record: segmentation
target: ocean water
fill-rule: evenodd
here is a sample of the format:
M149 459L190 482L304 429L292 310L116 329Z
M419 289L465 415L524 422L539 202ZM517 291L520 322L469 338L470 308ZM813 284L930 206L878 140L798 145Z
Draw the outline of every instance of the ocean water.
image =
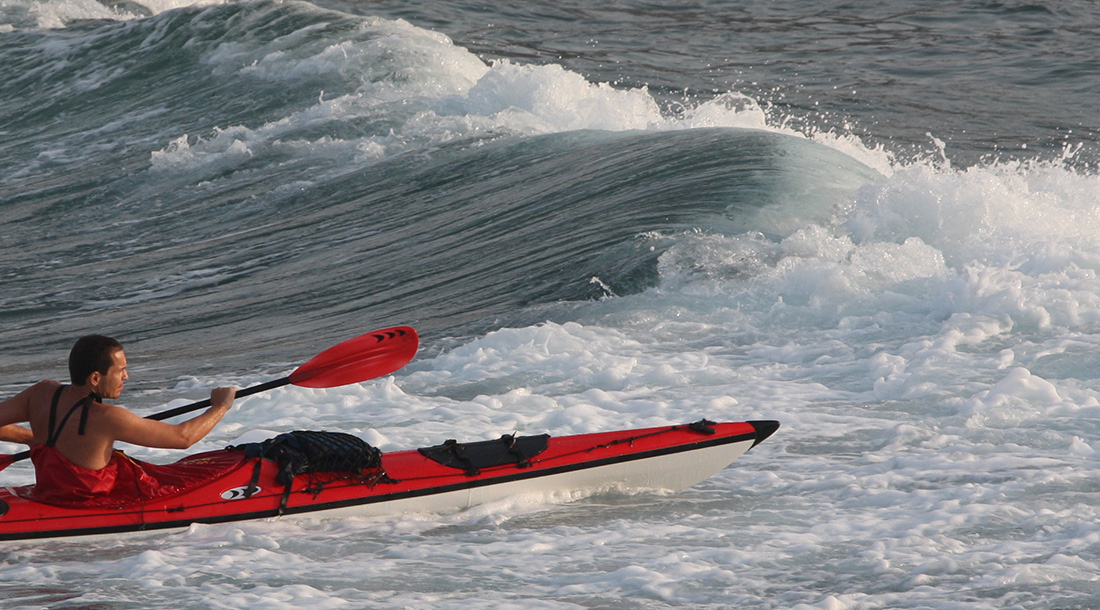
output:
M407 323L422 332L422 351L407 368L379 380L328 390L285 388L243 399L197 451L293 429L346 430L387 451L514 432L562 435L696 420L779 419L780 432L710 480L678 494L523 498L461 512L372 518L270 520L103 539L6 543L0 549L0 606L7 608L514 608L1083 609L1100 607L1100 68L1100 8L1089 2L747 2L483 3L2 0L0 15L0 394L7 396L42 378L63 378L68 347L80 333L111 333L126 344L132 376L121 404L146 414L199 399L219 384L247 385L281 376L326 347L372 329ZM0 472L6 486L34 480L27 464ZM181 453L132 447L134 456L167 463Z

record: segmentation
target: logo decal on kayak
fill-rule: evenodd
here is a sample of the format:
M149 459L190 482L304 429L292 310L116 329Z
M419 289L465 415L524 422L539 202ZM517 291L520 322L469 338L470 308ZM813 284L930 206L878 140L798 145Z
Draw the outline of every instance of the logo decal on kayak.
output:
M252 493L249 495L249 486L244 486L227 490L222 493L221 497L226 500L237 500L247 498L260 492L261 488L257 486L252 488Z

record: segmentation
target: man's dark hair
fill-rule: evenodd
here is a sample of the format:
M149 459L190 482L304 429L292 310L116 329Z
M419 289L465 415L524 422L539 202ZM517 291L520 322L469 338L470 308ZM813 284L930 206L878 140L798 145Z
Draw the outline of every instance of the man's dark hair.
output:
M101 335L88 335L77 340L72 349L69 356L69 369L71 382L76 385L84 384L93 372L99 372L105 376L113 363L113 352L122 348L121 344L115 339Z

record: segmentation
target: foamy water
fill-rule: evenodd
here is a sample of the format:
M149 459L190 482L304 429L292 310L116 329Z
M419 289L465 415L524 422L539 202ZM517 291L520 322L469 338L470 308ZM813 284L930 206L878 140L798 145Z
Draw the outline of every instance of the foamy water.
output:
M430 28L399 12L363 17L306 4L116 5L5 3L7 57L34 64L17 75L64 92L130 100L101 125L79 105L25 127L5 120L1 179L13 195L0 209L4 395L41 376L59 377L70 336L88 329L124 333L134 375L125 403L144 413L184 404L222 383L245 385L282 375L331 343L393 322L424 329L422 354L401 372L368 383L324 390L285 388L243 399L196 452L294 429L345 430L387 451L514 432L564 435L698 420L779 419L780 431L711 480L677 495L529 496L453 514L413 514L375 519L279 519L103 539L4 544L0 583L6 607L315 608L1088 608L1096 606L1100 534L1097 517L1100 308L1100 186L1088 137L1029 156L991 149L982 162L958 162L952 148L1003 108L963 116L905 114L905 125L837 128L821 117L736 88L671 104L664 81L711 82L694 71L655 67L654 87L638 84L636 58L670 47L614 41L624 84L570 66L598 60L523 61L519 34L500 34L500 56L482 57L451 36L477 29L473 8L439 7L455 28ZM128 68L141 51L177 63L147 66L172 95L141 98ZM495 21L514 31L561 27L554 18L503 7ZM887 86L851 102L840 88L825 105L894 112ZM64 233L65 220L107 217L112 232ZM24 463L4 470L5 484L27 484L34 474ZM166 463L180 452L127 448L134 456ZM906 30L888 18L878 33L894 31L903 50ZM794 26L772 34L796 44L803 34ZM946 35L922 7L918 25ZM39 140L32 130L61 129L53 140ZM3 99L48 105L9 90ZM924 144L903 137L924 128ZM931 92L925 104L950 105Z

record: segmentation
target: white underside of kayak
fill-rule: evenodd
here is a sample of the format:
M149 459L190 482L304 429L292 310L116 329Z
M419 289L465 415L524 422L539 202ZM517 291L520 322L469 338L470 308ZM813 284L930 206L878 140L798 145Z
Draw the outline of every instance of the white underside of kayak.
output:
M511 498L538 496L552 498L575 499L609 491L643 492L648 491L680 491L706 480L729 465L754 445L754 438L743 441L558 473L412 497L364 504L299 515L319 517L378 516L412 513L449 513L484 504Z

